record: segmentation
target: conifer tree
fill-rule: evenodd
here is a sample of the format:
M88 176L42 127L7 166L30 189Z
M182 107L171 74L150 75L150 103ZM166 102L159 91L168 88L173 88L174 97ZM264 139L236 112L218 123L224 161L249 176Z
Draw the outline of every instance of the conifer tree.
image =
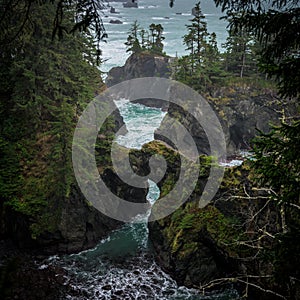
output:
M161 24L156 24L152 23L149 27L150 33L150 48L149 50L154 53L162 54L163 50L163 45L162 41L166 38L163 37L163 30L164 30Z
M203 58L206 48L207 42L207 38L209 35L207 29L207 24L205 20L205 17L201 11L200 2L195 5L194 12L194 18L191 20L191 24L186 25L188 32L184 37L184 42L187 47L187 50L190 51L190 57L192 61L193 66L195 60L199 66L203 60Z
M143 28L135 21L130 29L129 34L127 38L127 42L125 44L127 47L127 52L137 53L143 51L148 51L155 54L163 54L163 45L162 41L166 38L163 37L163 28L161 24L156 24L152 23L149 27L149 32Z
M222 77L226 75L222 68L220 58L220 54L217 45L215 33L209 34L207 30L207 24L201 10L200 2L196 4L196 5L193 11L194 17L189 25L186 25L188 32L183 38L183 42L187 46L186 50L188 50L189 54L177 60L176 67L175 78L187 84L200 91L208 91L213 85L217 84Z
M132 25L129 32L128 33L127 41L125 44L127 47L127 52L134 52L132 53L140 52L142 49L139 39L140 31L141 30L140 26L136 20ZM143 44L143 41L142 42Z
M6 180L0 181L0 190L7 191L14 188L9 183L8 178L18 187L17 192L12 194L7 192L3 193L5 203L20 212L29 216L32 222L32 232L35 237L44 230L50 230L55 221L51 222L51 206L57 207L58 203L68 198L74 180L71 162L71 147L73 131L76 125L79 114L83 108L93 97L101 82L99 72L96 67L96 50L93 46L93 39L88 37L88 32L84 34L77 33L72 36L65 36L63 40L52 39L52 30L48 25L55 14L55 8L52 4L44 5L32 4L31 27L8 47L4 44L0 45L2 55L11 58L5 62L1 61L0 77L5 81L0 87L0 94L4 96L7 101L1 101L0 112L0 153L7 155L0 157L0 172ZM6 171L6 165L10 162L10 167ZM67 13L72 14L71 10Z
M237 30L229 30L229 35L227 39L225 44L223 45L226 50L225 57L225 62L226 70L235 74L242 78L246 75L252 74L257 64L255 53L253 51L255 40L254 36L250 34L244 28L240 28Z

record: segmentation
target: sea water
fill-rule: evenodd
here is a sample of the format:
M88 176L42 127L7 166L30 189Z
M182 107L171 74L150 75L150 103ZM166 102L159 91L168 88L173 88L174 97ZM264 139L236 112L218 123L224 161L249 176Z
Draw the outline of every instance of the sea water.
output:
M84 251L78 254L51 257L40 267L45 268L49 265L56 265L62 267L66 272L66 284L71 285L76 293L65 297L68 299L76 300L117 299L146 299L168 300L225 299L237 299L238 295L235 290L228 290L222 293L216 293L204 296L197 290L179 286L155 261L154 254L148 239L148 231L147 220L150 210L146 215L136 217L142 223L128 223L121 228L112 232L108 237L100 241L94 249ZM104 25L108 34L107 43L102 44L104 62L100 69L106 72L113 67L122 66L129 55L126 51L125 42L132 23L137 20L142 27L146 28L152 23L160 23L164 28L165 39L164 44L166 53L172 56L185 54L185 48L182 42L182 37L186 32L185 26L192 17L191 10L198 1L192 0L176 0L173 8L169 8L169 0L139 0L139 8L123 8L122 3L110 2L109 5L115 7L118 14L111 14L108 7L103 12ZM159 126L166 113L158 108L151 108L122 99L117 99L116 104L122 115L128 131L124 136L119 136L115 139L120 145L130 148L140 149L142 145L154 140L154 132ZM219 46L226 40L226 22L220 20L221 14L220 10L216 9L212 0L201 0L201 6L207 20L209 32L216 32ZM150 203L154 203L159 197L160 192L157 186L149 180L149 191L147 198ZM109 24L111 19L120 19L124 24Z
M101 45L103 54L102 58L104 62L102 63L101 70L105 72L109 71L112 67L125 65L124 64L130 53L126 52L126 48L125 43L127 39L128 33L134 21L137 21L143 29L148 29L149 25L153 23L162 25L164 29L164 50L168 56L181 56L187 53L185 49L186 47L183 43L183 37L187 32L186 26L193 17L191 13L192 9L199 0L176 0L173 8L169 8L169 0L138 0L139 8L124 8L121 2L109 2L108 5L113 6L119 14L114 14L110 13L110 8L108 7L102 11L103 17L103 21L108 37ZM227 21L219 19L223 16L220 9L216 7L213 0L202 0L201 5L202 11L206 19L209 33L215 32L217 36L218 47L222 51L222 44L226 41L227 35ZM110 21L118 19L124 24L111 24Z
M95 248L77 254L51 257L40 268L46 268L50 265L62 267L66 272L65 281L74 291L65 299L80 300L108 300L112 299L165 300L199 300L209 299L230 300L239 298L234 289L219 293L214 293L207 295L202 295L199 290L180 286L166 273L160 267L156 262L152 248L148 238L148 233L147 219L151 211L146 214L138 216L140 223L128 223L121 228L110 233L108 237L100 241ZM154 131L160 124L166 113L157 108L151 108L122 99L116 99L116 103L126 123L128 131L124 136L117 137L116 141L124 146L140 149L143 144L153 140ZM149 181L149 191L147 198L150 203L154 203L159 198L160 192L155 183Z

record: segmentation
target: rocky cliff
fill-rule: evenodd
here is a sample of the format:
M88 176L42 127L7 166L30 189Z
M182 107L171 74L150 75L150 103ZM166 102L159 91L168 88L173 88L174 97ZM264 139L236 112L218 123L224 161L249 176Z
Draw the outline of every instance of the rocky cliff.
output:
M222 126L226 142L227 154L229 157L235 155L241 150L251 149L251 141L257 135L259 130L265 133L270 132L270 124L279 125L284 118L288 118L296 113L296 106L292 103L287 104L282 101L280 97L270 90L264 90L260 91L254 87L241 88L237 86L222 88L218 89L213 95L207 95L206 99L218 117ZM192 115L181 107L170 103L168 110L168 116L179 120L187 128L189 133L193 138L198 148L198 153L203 154L210 155L210 149L207 137L201 125L197 123ZM166 128L170 128L170 119L165 118L162 123L160 128L155 133L155 138L164 140L164 138L160 133ZM193 113L197 120L201 120L201 107L196 105L193 109ZM182 140L186 139L183 135Z
M69 196L64 198L56 199L58 198L48 199L49 205L39 212L43 218L39 224L39 234L35 235L32 234L32 226L36 226L36 220L26 215L16 211L8 206L1 206L2 223L1 234L3 239L9 238L13 240L14 244L23 249L33 250L38 253L50 254L57 253L69 253L78 252L94 246L98 243L100 239L105 237L113 230L121 226L121 222L110 218L101 213L92 206L85 198L78 187L74 177L74 182L71 187ZM119 197L128 201L137 202L146 202L147 189L139 189L130 187L122 182L111 167L110 154L111 144L113 135L124 125L123 119L117 110L113 114L112 119L108 120L99 133L96 149L96 157L100 157L99 166L99 172L107 186Z
M270 89L257 87L251 83L234 83L229 86L217 88L209 94L203 95L217 115L222 125L225 136L228 156L232 156L242 149L251 149L251 141L256 135L258 130L265 132L270 131L270 124L279 124L281 120L295 114L296 109L292 102L288 104L284 103L274 90ZM143 53L141 54L134 54L129 57L123 67L113 68L108 74L106 85L111 86L125 80L129 80L135 78L151 76L170 78L172 71L171 63L173 58L161 56L155 56L152 54ZM160 107L168 111L168 115L181 121L188 130L197 145L199 153L209 154L210 150L207 138L201 125L197 124L191 115L182 108L172 104L169 105L158 99L143 99L138 101L146 105ZM200 108L194 106L194 112L199 120L201 113ZM156 139L167 140L160 134L161 130L158 129L155 135ZM161 126L161 129L170 127L166 117Z
M265 250L276 248L276 241L273 237L282 232L282 215L270 197L270 191L254 183L254 177L248 164L226 170L221 187L211 203L203 209L199 208L198 202L209 173L209 167L205 165L205 157L198 182L194 192L183 206L167 217L149 224L149 233L156 255L157 261L181 284L207 290L220 287L233 282L240 291L257 299L273 299L273 292L260 294L262 290L276 290L284 294L273 280L275 270L271 259L265 255ZM219 118L225 134L228 156L234 155L241 149L251 149L251 140L257 135L257 130L268 132L271 124L279 124L281 120L295 114L296 108L292 102L285 104L273 90L259 87L254 84L240 82L221 88L217 88L205 97ZM168 140L161 135L162 130L170 128L170 119L165 118L155 135L157 139L166 143L155 142L145 146L140 153L136 153L135 157L143 157L136 160L139 170L146 170L147 157L155 151L166 158L168 165L166 174L158 184L162 196L166 194L174 187L180 171L179 154ZM147 56L134 55L127 60L125 66L111 71L108 78L108 85L136 77L153 76L156 72L155 59ZM180 121L197 144L199 154L211 154L207 138L202 127L195 122L195 118L181 106L170 104L167 109L170 117ZM145 105L163 107L161 102L153 100L144 102ZM197 119L201 119L201 108L196 105L193 111ZM165 65L163 69L170 69L168 60L162 59ZM176 136L175 139L185 140L185 136ZM145 65L150 65L150 70L144 70ZM170 72L163 73L163 77L169 76ZM250 287L259 285L260 289ZM153 209L152 216L156 213Z
M171 75L170 64L172 58L166 56L162 56L145 53L135 53L130 56L127 60L124 66L112 68L109 72L106 81L106 85L109 87L123 81L128 80L135 78L146 77L162 77L167 78Z
M177 280L180 284L201 289L205 292L215 288L222 288L234 282L236 288L244 292L243 285L229 278L247 279L253 284L257 284L266 289L270 288L276 290L276 285L271 281L271 276L274 272L274 266L264 255L264 249L272 248L276 242L273 237L282 231L281 225L281 214L274 202L270 200L270 191L253 183L253 175L248 164L238 167L227 169L218 192L209 205L201 210L198 203L209 173L209 163L204 156L200 156L201 166L199 179L194 191L185 204L165 218L149 223L149 236L155 250L156 258L159 264ZM144 146L141 152L134 155L146 157L155 152L164 156L168 164L167 172L162 180L158 184L161 190L162 196L166 194L173 189L176 183L180 166L180 155L174 150L159 142L154 142ZM250 287L247 293L256 299L272 299L273 295L268 296L259 294L256 290ZM152 210L152 215L155 215L155 210Z
M230 282L230 278L239 278L267 289L277 289L271 278L274 273L274 266L268 257L264 257L264 251L273 248L276 243L274 236L282 232L282 214L274 202L270 200L270 191L254 183L254 176L248 163L244 163L241 167L227 168L219 190L211 202L204 208L199 208L199 200L210 172L210 160L204 155L199 157L201 166L199 177L194 191L183 205L165 218L149 223L149 236L154 249L157 262L180 284L209 291L211 289L224 287L234 282L236 288L244 292L243 285L234 280ZM155 154L162 155L165 159L167 166L165 174L158 184L161 191L161 197L165 196L175 187L181 170L181 158L179 153L161 141L155 141L143 146L141 150L132 150L130 156L133 167L138 170L139 175L146 175L149 171L149 158ZM249 288L248 293L257 299L272 299L273 295L268 298L265 294L261 295L254 289ZM150 218L155 216L156 210L154 205Z

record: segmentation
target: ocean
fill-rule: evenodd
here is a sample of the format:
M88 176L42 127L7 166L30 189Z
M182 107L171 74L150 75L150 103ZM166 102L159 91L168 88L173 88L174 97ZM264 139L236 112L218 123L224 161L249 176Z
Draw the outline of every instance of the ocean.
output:
M108 237L100 241L95 248L77 254L49 257L39 268L44 269L51 265L61 267L66 271L65 282L72 287L75 293L67 295L64 299L81 300L113 299L164 300L228 300L238 299L238 293L233 289L204 295L198 290L178 285L156 262L149 238L147 222L150 210L147 215L137 216L142 223L128 223L121 228L110 233ZM185 54L185 48L182 42L182 37L186 32L185 24L192 18L191 11L197 1L193 0L176 0L174 8L169 8L169 0L139 0L139 8L123 8L122 3L110 2L119 14L111 14L109 7L103 11L103 19L108 36L107 43L102 43L103 56L102 71L107 72L113 67L122 66L130 54L126 52L125 42L132 23L137 20L142 27L146 28L152 23L160 23L164 27L166 40L164 42L166 54L172 56ZM130 148L140 149L142 145L154 139L154 132L159 126L166 113L157 108L152 108L130 102L124 99L114 99L128 129L127 135L117 137L116 141L121 145ZM223 15L214 5L212 0L202 0L202 8L207 20L209 32L216 32L219 46L226 40L226 23L218 19ZM156 184L149 180L149 192L147 198L150 203L154 203L160 196L160 192ZM121 20L124 24L110 24L109 20Z
M183 56L186 52L183 43L183 35L186 34L186 26L193 17L191 13L192 9L199 0L176 0L173 8L169 8L169 0L139 0L139 8L124 8L121 2L107 2L107 8L102 11L103 15L103 21L108 37L106 42L102 42L101 48L103 54L102 56L103 62L100 69L104 72L108 72L112 67L123 66L130 53L126 52L126 48L125 43L127 39L128 33L134 21L137 21L143 28L147 29L151 23L160 24L164 27L164 50L168 56ZM213 0L201 0L201 8L206 20L209 33L215 32L217 36L218 47L222 52L222 43L226 42L227 34L227 22L219 19L223 16L220 9L216 8ZM110 13L109 5L116 9L117 14ZM110 20L119 20L123 24L111 24Z
M108 237L101 240L95 248L76 254L50 257L40 265L41 270L55 265L61 267L66 271L65 284L72 287L73 293L67 294L62 300L175 300L236 300L240 297L235 289L230 289L220 292L214 292L204 295L199 290L178 285L174 279L157 264L149 238L149 232L147 224L147 219L151 211L144 215L135 216L141 223L129 223L110 233ZM142 145L154 139L154 131L160 124L166 113L157 108L151 108L122 99L117 99L116 104L127 126L128 132L125 136L118 136L116 140L120 145L130 148L140 149ZM156 184L149 180L149 191L147 197L148 201L153 204L160 197L160 191Z

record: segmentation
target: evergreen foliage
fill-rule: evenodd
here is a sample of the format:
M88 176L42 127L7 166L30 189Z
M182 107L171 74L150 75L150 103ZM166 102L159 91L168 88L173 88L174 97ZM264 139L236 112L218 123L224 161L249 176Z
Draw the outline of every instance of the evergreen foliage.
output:
M89 1L81 0L52 0L48 1L30 0L1 0L1 13L0 22L1 38L0 43L8 46L25 33L31 26L31 19L34 18L34 11L36 7L45 7L44 9L50 9L54 12L49 19L48 24L54 24L50 27L52 38L57 37L61 38L65 35L69 34L70 35L79 32L93 32L95 39L93 42L97 51L96 52L98 63L101 55L100 42L106 39L107 35L102 20L102 15L101 11L104 6L103 0L93 0ZM70 11L73 11L72 15L70 15Z
M137 21L135 21L132 26L129 32L129 34L127 38L127 42L125 44L127 47L127 52L131 52L136 53L141 51L142 49L139 39L139 35L141 35L142 39L142 44L143 46L145 42L144 41L145 32L143 31L141 31L140 27Z
M96 58L97 54L91 38L86 34L75 33L73 37L67 36L62 40L52 39L52 29L48 25L55 15L55 7L50 4L39 5L32 3L31 20L30 28L13 41L11 45L1 44L1 66L0 75L2 82L0 92L1 96L0 117L1 122L0 141L0 167L1 179L0 183L1 199L15 210L29 216L32 224L31 228L34 237L45 230L50 230L55 221L51 206L57 213L59 204L69 197L71 186L74 182L71 160L71 146L73 133L79 114L87 103L93 98L99 86L100 80L99 72L96 67ZM73 15L74 11L69 11L69 15ZM66 22L65 26L73 26Z
M137 21L135 21L132 26L128 34L127 41L125 44L127 47L127 52L137 53L139 52L146 51L155 54L164 55L163 48L164 47L163 42L164 38L163 33L163 28L161 24L156 24L152 23L149 27L148 31L143 28L139 25Z
M290 299L296 298L297 288L297 282L299 282L299 258L300 241L299 237L300 227L300 191L299 187L300 173L299 148L300 143L300 126L299 115L291 119L285 120L280 127L275 127L270 134L261 134L254 142L255 159L253 166L259 180L270 187L272 191L272 197L280 207L282 215L283 229L282 234L276 236L277 246L267 251L268 256L275 268L275 282ZM300 41L299 37L300 15L299 1L277 0L273 1L215 0L216 4L222 7L223 11L227 11L230 22L231 30L238 32L243 29L260 41L260 56L259 63L261 71L275 78L281 95L287 98L293 97L299 100L300 57L299 53ZM238 10L241 14L235 14Z
M226 42L223 46L226 50L225 55L225 67L228 72L235 74L241 78L245 76L249 76L254 75L258 73L257 65L257 61L258 49L259 48L258 43L253 35L249 34L245 28L239 28L239 30L229 30L229 35Z
M209 34L207 28L207 24L205 20L205 17L201 11L200 2L196 4L194 11L194 17L189 25L186 25L188 33L183 37L183 41L189 54L177 59L174 66L175 72L174 76L176 80L178 80L194 88L199 91L207 91L214 86L222 81L226 74L222 67L221 56L217 46L216 37L216 33Z
M299 82L300 72L299 63L300 59L299 52L299 46L300 42L299 35L300 17L300 0L289 1L285 0L247 1L241 0L237 1L229 0L215 0L216 4L222 7L223 11L226 11L230 22L231 30L238 31L244 29L253 36L255 36L262 46L260 64L261 70L277 80L280 91L283 96L296 97L299 95Z

